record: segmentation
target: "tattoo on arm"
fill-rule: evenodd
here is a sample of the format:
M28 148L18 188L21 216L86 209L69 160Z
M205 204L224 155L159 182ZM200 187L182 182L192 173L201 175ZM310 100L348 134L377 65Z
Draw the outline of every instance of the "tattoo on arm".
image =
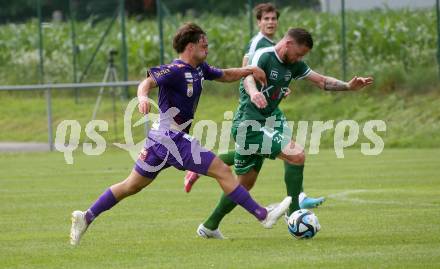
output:
M341 81L334 78L327 77L324 82L324 90L329 91L345 91L349 90L348 85L348 83L346 82Z

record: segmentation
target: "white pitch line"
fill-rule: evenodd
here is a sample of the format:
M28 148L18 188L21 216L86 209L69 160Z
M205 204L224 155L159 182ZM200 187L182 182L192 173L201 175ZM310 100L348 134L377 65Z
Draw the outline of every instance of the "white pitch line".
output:
M356 189L352 189L354 190L349 190L338 193L328 195L328 198L343 201L361 204L387 204L391 205L412 206L420 206L439 207L439 205L431 203L414 203L410 202L406 203L402 202L387 200L382 201L376 200L370 200L358 198L353 198L349 197L349 195L354 194L370 192L371 193L388 192L384 190L374 190Z

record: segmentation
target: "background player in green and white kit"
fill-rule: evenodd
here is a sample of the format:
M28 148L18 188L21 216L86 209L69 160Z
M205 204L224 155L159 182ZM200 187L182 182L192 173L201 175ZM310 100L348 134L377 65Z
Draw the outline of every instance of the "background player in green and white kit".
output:
M245 48L245 54L242 62L242 66L247 66L248 64L249 57L254 54L257 49L274 46L275 42L273 41L277 28L278 24L279 12L273 4L269 3L263 3L257 5L254 10L259 30L258 34L254 36ZM321 197L317 198L307 197L302 188L299 196L300 208L314 208L324 202L325 198ZM184 180L185 191L189 193L192 187L200 175L191 171L188 171ZM220 154L219 158L223 160L227 165L234 165L234 159L235 151L230 151L224 154ZM290 90L288 87L285 96L290 95Z
M302 146L291 140L291 131L287 125L284 115L278 106L287 91L291 80L306 79L322 89L329 91L351 91L358 90L372 83L373 78L355 77L347 83L331 77L325 76L311 70L302 59L313 47L312 35L302 28L291 28L282 39L275 46L259 49L250 59L250 65L262 68L267 76L267 85L263 87L255 82L254 78L248 76L240 83L240 104L233 122L232 135L236 142L235 164L235 171L239 178L240 183L248 189L252 189L262 165L264 158L284 160L285 170L285 179L288 195L292 197L292 202L289 209L288 214L299 209L298 196L302 187L305 156ZM227 197L222 196L219 203L211 215L197 230L198 235L205 238L224 238L218 229L221 219L235 207Z

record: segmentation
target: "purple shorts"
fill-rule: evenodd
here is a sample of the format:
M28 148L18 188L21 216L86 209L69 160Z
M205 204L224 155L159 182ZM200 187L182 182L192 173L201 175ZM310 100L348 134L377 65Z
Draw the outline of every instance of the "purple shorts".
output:
M162 131L150 130L146 144L140 153L138 159L135 164L134 169L141 175L150 179L154 179L161 171L171 166L172 166L180 170L189 170L201 174L206 175L211 164L216 155L212 152L203 148L197 140L186 133L174 131Z

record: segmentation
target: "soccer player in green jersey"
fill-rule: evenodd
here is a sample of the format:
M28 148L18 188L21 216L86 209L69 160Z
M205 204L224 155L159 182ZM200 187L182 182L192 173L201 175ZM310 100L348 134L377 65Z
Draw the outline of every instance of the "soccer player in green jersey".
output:
M278 24L279 12L273 4L269 3L260 3L254 9L254 11L259 30L258 34L254 36L245 48L245 54L243 58L242 65L243 67L248 65L249 56L255 54L255 51L261 48L270 47L275 45L273 39L277 29ZM302 188L299 197L300 208L313 208L318 206L324 202L325 198L323 197L313 198L306 195ZM184 188L186 192L190 192L193 185L201 175L191 171L188 171L185 176L184 183ZM234 158L235 152L233 150L223 154L219 154L219 158L224 161L228 165L234 165ZM290 94L290 89L287 88L286 96Z
M291 131L287 124L285 116L278 106L287 91L291 80L305 79L322 89L328 91L355 91L373 83L373 77L355 77L348 82L341 81L331 77L325 76L313 71L309 67L302 59L313 47L313 40L311 34L302 28L291 28L275 46L259 49L250 57L250 65L262 68L267 76L267 86L262 86L249 76L240 83L240 103L234 118L232 128L232 135L236 143L236 149L234 161L235 171L239 178L240 183L249 190L253 187L265 158L284 160L285 170L285 181L288 195L292 197L292 202L288 211L288 215L299 209L298 196L301 190L305 157L304 149L291 138ZM224 238L218 228L221 221L236 206L223 194L219 203L210 216L204 223L200 224L197 230L198 235L205 238Z
M257 50L261 48L273 46L276 44L273 40L277 29L278 24L279 12L273 4L269 3L263 3L258 5L254 9L255 17L256 17L259 30L258 34L253 37L250 41L245 48L245 54L242 62L242 66L247 66L248 64L249 56L253 54Z

